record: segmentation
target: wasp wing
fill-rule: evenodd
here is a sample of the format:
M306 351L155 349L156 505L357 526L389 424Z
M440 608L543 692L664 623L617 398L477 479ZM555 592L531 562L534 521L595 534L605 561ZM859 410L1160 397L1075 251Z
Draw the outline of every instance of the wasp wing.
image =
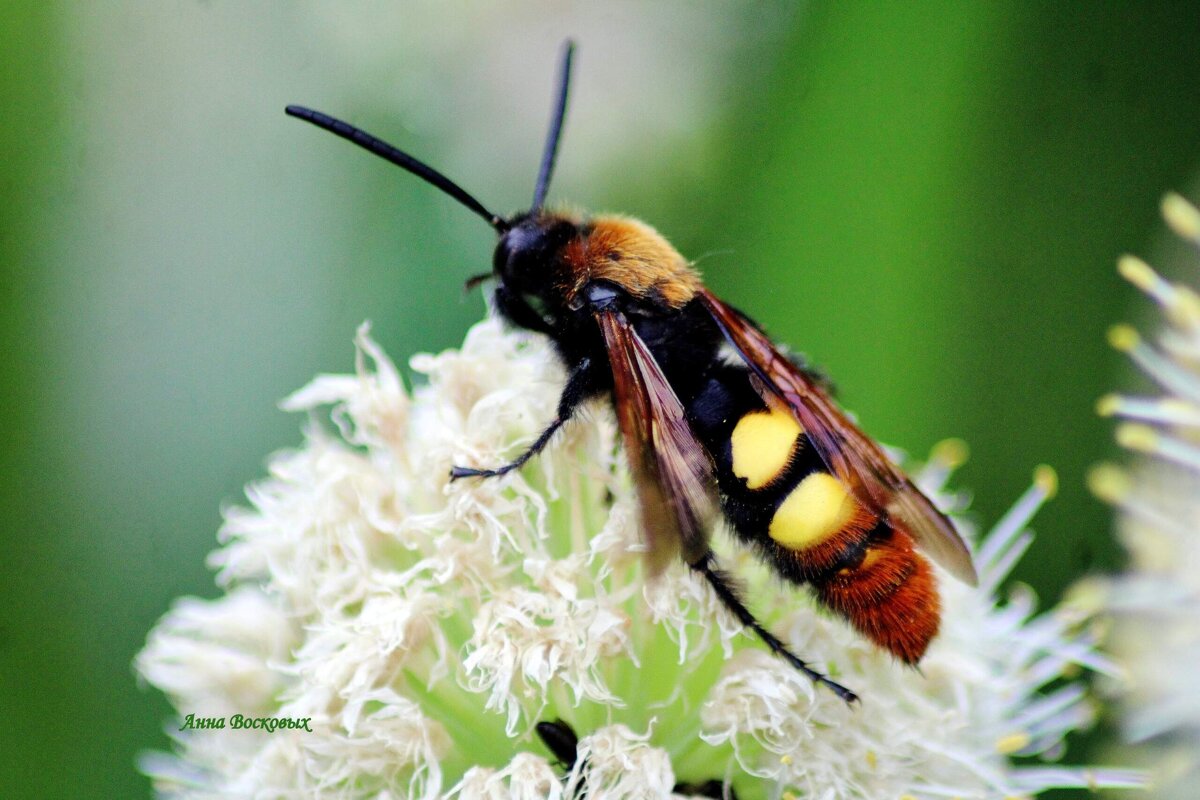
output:
M873 511L899 521L925 552L960 580L975 586L977 578L969 551L950 520L896 467L878 445L857 428L813 380L778 351L770 339L743 315L704 289L699 294L725 338L746 362L768 401L781 402L791 410L829 470L849 487L858 501Z
M692 431L682 405L644 341L620 311L603 310L596 313L612 369L616 412L637 493L648 552L647 561L651 574L659 574L679 552L689 564L708 553L708 540L716 514L716 492L711 459Z

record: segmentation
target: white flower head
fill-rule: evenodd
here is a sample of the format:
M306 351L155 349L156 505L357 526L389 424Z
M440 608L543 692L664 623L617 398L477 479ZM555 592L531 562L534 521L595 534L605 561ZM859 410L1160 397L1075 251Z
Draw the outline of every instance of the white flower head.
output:
M1127 354L1157 387L1157 392L1143 396L1108 395L1098 403L1101 414L1122 418L1116 432L1117 441L1138 456L1129 469L1103 464L1090 475L1093 491L1118 507L1118 533L1131 559L1127 573L1099 586L1094 582L1081 586L1081 595L1099 587L1099 597L1115 619L1111 647L1129 673L1120 687L1124 695L1122 722L1129 740L1146 743L1145 754L1153 764L1161 798L1193 798L1200 775L1200 692L1193 678L1200 661L1200 295L1187 286L1169 283L1142 260L1128 255L1119 261L1119 272L1160 306L1166 323L1154 343L1146 341L1130 326L1120 325L1110 331L1110 343ZM1166 196L1162 212L1172 230L1194 247L1200 247L1200 212L1179 195Z
M227 594L214 601L184 600L157 625L136 665L146 680L166 692L182 719L249 718L286 721L274 730L177 725L174 754L148 756L143 765L162 794L181 797L656 798L728 786L741 798L991 798L1032 795L1052 786L1104 786L1137 782L1127 773L1055 765L1067 734L1091 723L1092 707L1084 688L1070 677L1080 668L1111 672L1079 618L1059 611L1038 614L1028 591L997 602L996 589L1030 541L1026 523L1053 490L1052 473L1043 472L1012 512L978 543L979 590L940 575L944 612L941 632L917 673L877 650L718 532L715 538L721 561L743 580L756 614L800 654L863 697L855 708L812 683L745 633L700 578L680 564L652 583L644 580L635 501L609 408L597 403L524 468L499 479L449 481L452 464L495 466L521 451L553 416L564 376L545 340L506 332L493 318L474 326L460 350L411 360L423 384L412 392L363 326L354 375L320 377L285 401L284 408L311 414L303 447L271 458L268 478L248 489L249 507L229 510L212 563ZM563 719L579 734L576 752L561 765L533 733L536 723ZM961 455L953 445L938 450L919 477L926 492L953 506L942 486Z

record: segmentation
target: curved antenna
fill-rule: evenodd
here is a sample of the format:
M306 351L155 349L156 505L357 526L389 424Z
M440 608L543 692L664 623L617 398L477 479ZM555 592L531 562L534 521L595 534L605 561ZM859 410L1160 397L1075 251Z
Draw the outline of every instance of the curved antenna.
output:
M544 148L531 208L531 213L541 209L546 196L556 157L567 106L572 60L575 46L573 40L567 39L562 48L557 94L550 126Z
M446 193L483 218L498 232L504 232L509 227L502 218L486 209L481 203L452 181L436 170L389 144L345 122L308 108L290 104L285 110L288 115L303 120L343 138L421 178Z

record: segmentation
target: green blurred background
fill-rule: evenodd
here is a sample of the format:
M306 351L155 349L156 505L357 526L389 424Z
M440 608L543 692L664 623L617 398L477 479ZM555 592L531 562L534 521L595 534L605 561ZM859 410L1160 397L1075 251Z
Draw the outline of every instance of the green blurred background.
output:
M1093 415L1095 397L1128 379L1102 335L1135 306L1112 268L1120 251L1153 252L1161 235L1156 202L1167 188L1189 189L1200 158L1200 13L1193 4L929 3L237 3L8 3L0 33L3 350L3 553L0 566L0 797L137 797L149 793L133 762L139 749L165 746L166 701L137 685L129 663L155 620L179 594L216 594L203 558L213 548L222 505L236 502L271 450L298 443L298 422L273 404L318 372L350 370L354 327L365 318L396 359L455 345L484 304L460 292L462 278L488 267L492 235L476 218L414 179L282 114L286 102L302 102L351 120L432 162L500 211L528 202L549 106L555 51L566 34L579 39L578 80L553 197L646 218L702 265L711 286L828 369L870 433L919 455L944 436L965 437L974 455L961 475L982 521L993 521L1027 485L1033 465L1047 461L1061 472L1061 497L1038 518L1039 540L1015 574L1051 601L1077 575L1118 565L1107 512L1083 490L1085 468L1110 452L1108 424Z

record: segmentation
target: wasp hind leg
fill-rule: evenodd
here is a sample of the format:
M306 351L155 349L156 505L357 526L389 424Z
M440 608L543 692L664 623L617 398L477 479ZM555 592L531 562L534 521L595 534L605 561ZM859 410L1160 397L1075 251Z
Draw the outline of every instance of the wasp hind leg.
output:
M688 565L694 570L698 572L706 579L722 602L745 626L749 628L775 653L816 683L826 686L847 703L856 703L859 699L857 695L845 687L813 669L788 649L784 643L759 623L740 598L729 576L717 567L714 554L710 551L697 561Z
M450 471L451 480L469 477L487 478L500 476L519 468L544 449L551 439L572 417L582 402L593 393L596 377L592 358L583 358L571 371L559 399L556 417L538 436L530 446L513 461L493 469L479 469L467 467L453 466Z

